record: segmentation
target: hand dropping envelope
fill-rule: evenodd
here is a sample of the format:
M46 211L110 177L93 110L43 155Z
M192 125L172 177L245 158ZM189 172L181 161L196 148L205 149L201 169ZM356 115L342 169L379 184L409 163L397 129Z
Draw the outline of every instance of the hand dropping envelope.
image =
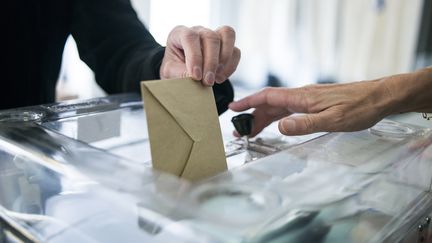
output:
M180 79L145 81L141 82L141 88L147 120L153 167L160 170L194 181L212 176L227 169L226 160L217 112L212 88L203 86L200 82L188 78Z

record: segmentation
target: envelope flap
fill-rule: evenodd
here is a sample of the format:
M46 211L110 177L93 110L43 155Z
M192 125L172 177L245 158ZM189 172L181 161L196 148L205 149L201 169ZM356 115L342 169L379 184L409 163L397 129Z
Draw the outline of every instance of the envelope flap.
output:
M183 79L176 79L152 81L143 82L143 84L174 118L185 131L194 141L200 141L203 137L203 133L205 133L212 130L220 133L219 123L213 124L208 124L209 119L218 121L216 106L213 93L211 87L204 87L199 81L195 81L189 78L185 78Z
M211 144L211 138L207 138L201 142L195 142L192 147L189 157L188 162L185 166L181 174L181 177L188 179L192 181L196 181L210 177L227 170L226 160L223 146L221 143L217 143Z
M178 123L172 116L160 103L148 89L148 88L141 83L141 89L145 106L145 110L147 117L147 122L153 168L180 176L188 160L194 141ZM170 150L170 154L166 152Z

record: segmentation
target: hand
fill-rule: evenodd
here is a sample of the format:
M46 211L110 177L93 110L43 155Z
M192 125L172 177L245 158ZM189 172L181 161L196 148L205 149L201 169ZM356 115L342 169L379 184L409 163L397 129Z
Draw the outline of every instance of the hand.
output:
M235 40L235 32L231 27L223 26L214 31L200 26L189 28L182 26L177 26L170 32L164 56L160 70L160 77L163 79L189 76L196 80L202 80L203 84L211 86L215 83L223 83L236 69L240 59L240 50L234 46Z
M291 89L285 88L267 88L257 93L230 104L228 107L234 111L243 111L252 108L256 108L253 112L255 117L253 130L251 136L255 136L257 134L274 121L281 119L278 125L281 133L287 135L301 135L320 132L355 131L364 129L370 127L392 112L390 105L391 95L388 88L384 82L376 81L365 81L361 82L351 83L346 84L314 85ZM295 113L307 113L303 115L290 116Z

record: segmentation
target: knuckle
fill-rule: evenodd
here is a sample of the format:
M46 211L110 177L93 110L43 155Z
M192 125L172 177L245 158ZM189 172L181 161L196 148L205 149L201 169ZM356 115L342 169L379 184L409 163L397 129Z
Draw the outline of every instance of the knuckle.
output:
M186 29L188 30L185 30L183 34L183 38L188 41L192 40L199 39L199 34L196 32L190 29Z
M263 92L265 99L264 99L266 104L269 104L270 103L270 99L273 93L274 92L275 92L277 88L271 87L267 87L265 88L264 88L262 92Z
M203 57L196 53L193 53L191 54L187 56L186 55L186 60L191 63L194 63L196 65L202 65L203 59Z
M220 27L218 30L219 33L221 33L221 35L224 35L230 38L235 38L236 33L234 29L230 26L225 26L227 25Z
M191 27L191 29L197 30L204 29L204 27L200 25L196 25L196 26Z
M169 35L171 36L176 35L182 32L187 30L188 28L186 26L182 25L178 25L174 27L171 31Z
M183 25L177 25L172 29L175 30L182 30L187 29L187 27Z
M202 56L198 54L194 54L196 53L190 55L186 58L192 62L202 62Z
M218 61L218 57L210 57L205 60L205 65L204 63L205 69L208 69L215 73L217 69L217 65L219 60Z
M207 40L213 42L215 42L219 43L220 42L220 38L218 34L213 31L212 31L208 29L203 29L199 31L201 37Z
M210 69L212 69L213 72L216 72L219 61L219 56L215 55L207 55L207 57L204 53L204 66Z
M299 106L304 108L307 114L308 113L314 113L315 109L316 105L317 107L317 102L315 98L315 90L316 90L314 85L307 85L309 86L302 87L300 93L300 98L299 102L300 102Z
M271 93L272 93L275 88L273 87L267 87L263 88L261 92L267 96Z

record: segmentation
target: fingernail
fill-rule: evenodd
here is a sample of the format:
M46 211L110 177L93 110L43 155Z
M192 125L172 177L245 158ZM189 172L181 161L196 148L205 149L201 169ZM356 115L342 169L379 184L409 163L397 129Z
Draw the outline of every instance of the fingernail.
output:
M194 77L198 80L201 80L202 78L202 72L200 67L196 66L193 68L193 73Z
M212 72L207 72L206 76L205 77L205 82L210 85L213 85L215 81L215 74Z
M290 119L286 119L282 121L282 125L281 129L284 134L286 134L292 131L295 131L296 127L296 124L294 120Z

